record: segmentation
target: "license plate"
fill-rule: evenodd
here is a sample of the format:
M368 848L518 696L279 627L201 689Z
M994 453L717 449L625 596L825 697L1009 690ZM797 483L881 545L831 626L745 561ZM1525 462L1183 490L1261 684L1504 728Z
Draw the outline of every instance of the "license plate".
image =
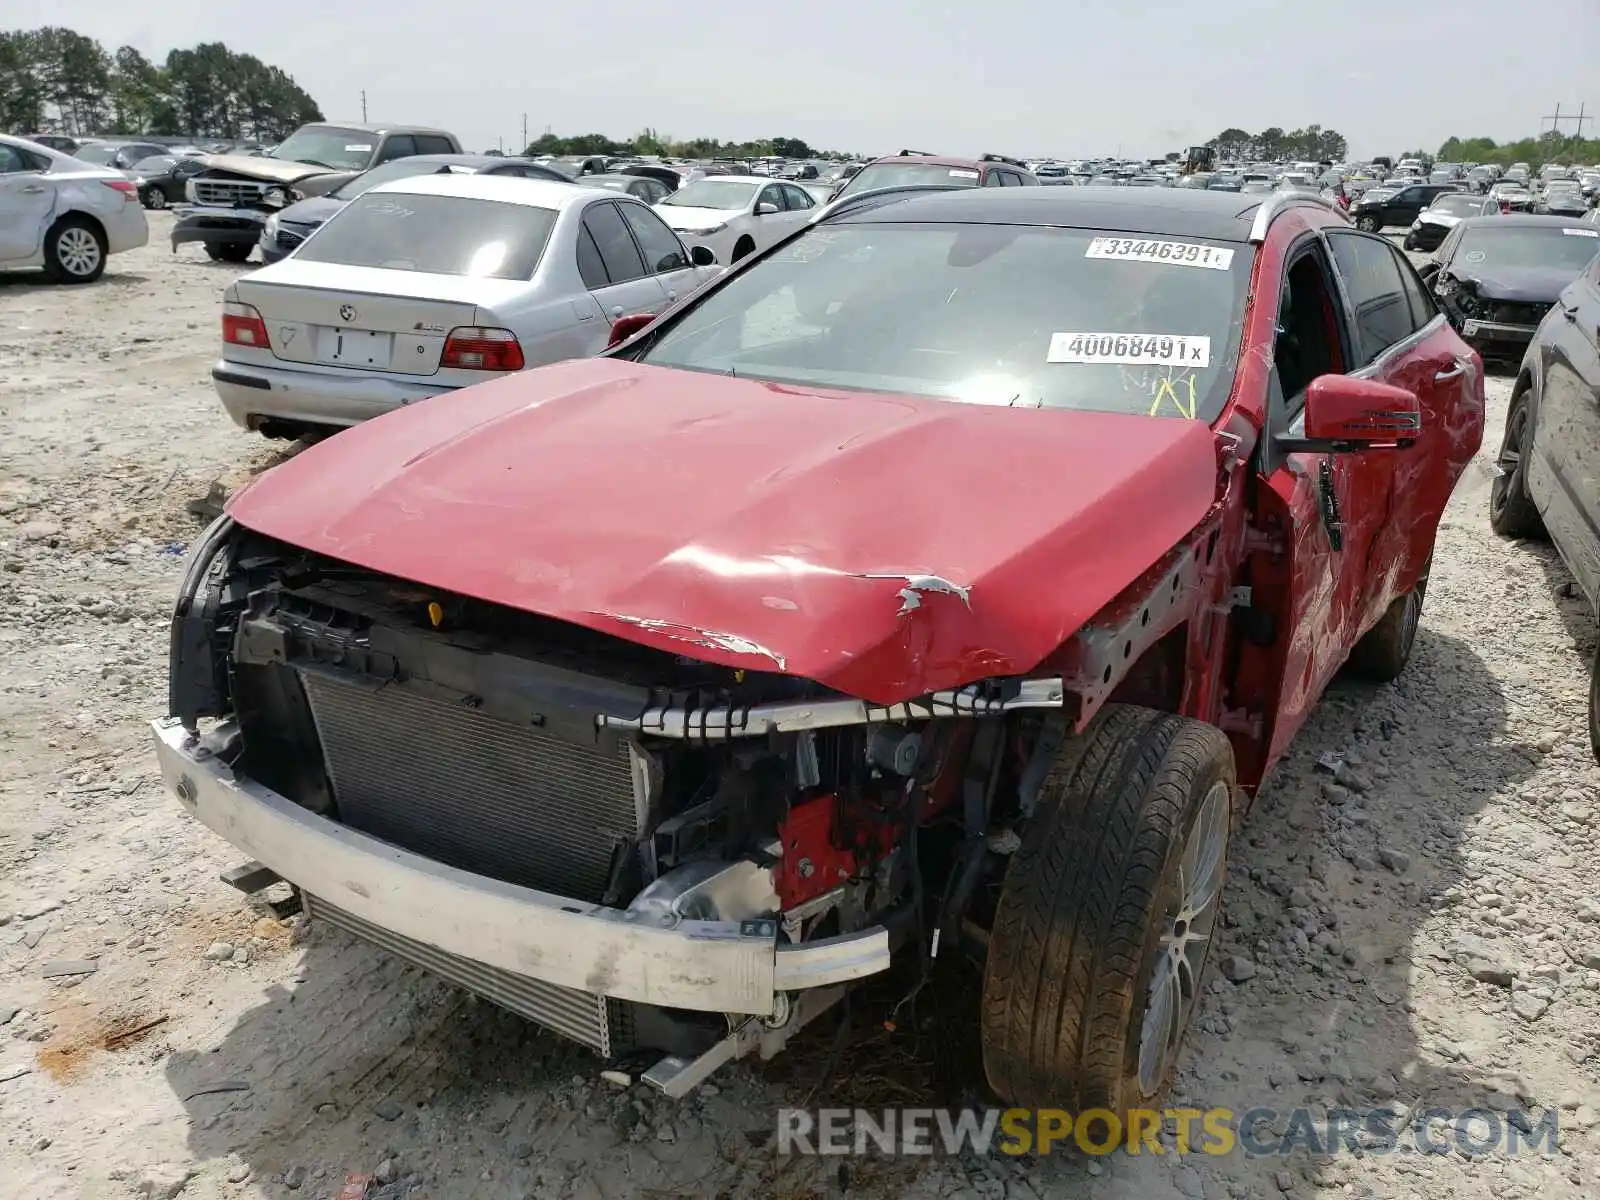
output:
M1480 325L1478 321L1472 320L1467 320L1463 326L1463 336L1475 336L1479 331Z
M320 330L319 357L323 362L356 367L386 369L390 364L392 345L392 333L333 327Z

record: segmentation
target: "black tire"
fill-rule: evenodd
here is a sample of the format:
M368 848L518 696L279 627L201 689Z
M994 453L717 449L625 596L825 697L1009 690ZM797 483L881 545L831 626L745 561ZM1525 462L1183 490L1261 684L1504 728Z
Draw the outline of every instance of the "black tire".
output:
M204 244L208 256L214 261L233 263L243 263L247 261L254 246L249 244L208 242Z
M1588 715L1589 732L1592 753L1597 763L1600 763L1600 644L1597 644L1594 661L1592 665Z
M162 210L168 206L168 199L164 190L158 187L150 187L140 196L145 208L152 210Z
M1120 1114L1153 1101L1170 1082L1176 1047L1150 1086L1140 1082L1141 1029L1151 1008L1151 981L1159 960L1170 957L1160 946L1179 901L1179 864L1202 809L1220 824L1221 856L1216 863L1209 933L1217 932L1226 867L1227 830L1231 827L1235 773L1231 744L1218 729L1189 719L1128 705L1111 704L1062 749L1040 792L1037 809L1008 868L990 939L981 1012L983 1058L989 1084L1010 1104L1083 1110L1102 1106ZM1202 978L1210 941L1197 939L1198 957L1187 960L1192 996ZM1191 1002L1170 1028L1179 1044L1195 1006Z
M735 245L731 253L730 264L740 261L744 257L754 251L755 247L753 241L748 238L741 238Z
M1358 674L1375 682L1389 682L1398 677L1406 666L1414 648L1431 568L1431 553L1418 580L1411 590L1395 599L1375 626L1356 643L1349 660L1349 667Z
M1526 464L1527 450L1533 430L1531 387L1522 389L1513 396L1496 461L1497 473L1490 486L1490 526L1501 537L1522 538L1538 536L1544 532L1543 521L1527 489Z
M108 255L108 247L104 233L98 223L80 214L68 214L52 225L45 237L45 271L54 282L65 284L86 284L98 280L103 273Z
M1371 215L1364 215L1357 218L1355 223L1357 228L1365 232L1374 233L1380 232L1382 228L1382 222L1378 217Z

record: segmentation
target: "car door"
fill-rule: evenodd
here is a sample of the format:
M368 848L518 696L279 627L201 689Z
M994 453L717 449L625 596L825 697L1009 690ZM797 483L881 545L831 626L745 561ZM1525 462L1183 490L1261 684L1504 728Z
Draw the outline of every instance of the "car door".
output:
M644 203L618 202L617 206L641 251L646 269L652 274L665 292L667 304L671 304L694 289L701 281L701 275L692 264L687 250L676 234Z
M1367 561L1347 531L1359 499L1367 490L1356 454L1280 451L1274 436L1302 436L1305 389L1317 376L1344 372L1353 355L1351 336L1325 244L1316 233L1304 233L1288 247L1276 298L1279 316L1269 383L1267 435L1258 447L1258 486L1252 504L1252 525L1280 532L1282 543L1269 564L1253 565L1249 580L1255 606L1282 614L1282 634L1271 647L1244 647L1238 678L1274 681L1259 698L1271 718L1267 761L1275 761L1307 718L1320 693L1347 656Z
M1350 456L1360 473L1351 492L1356 509L1350 514L1370 566L1351 631L1352 641L1377 622L1394 599L1410 590L1426 568L1435 530L1457 475L1482 437L1482 363L1448 326L1404 255L1386 239L1338 227L1325 230L1354 340L1350 374L1371 378L1417 395L1422 423L1411 448L1377 449Z
M21 149L0 143L0 262L15 262L28 259L39 252L55 199L54 188L47 180L41 163Z
M1415 220L1423 205L1424 190L1420 186L1412 185L1402 189L1383 204L1382 219L1385 226L1398 225L1408 225Z
M1528 486L1550 534L1591 603L1600 608L1600 259L1599 255L1580 276L1563 291L1536 344L1543 359L1542 385L1527 466Z
M785 184L783 188L787 212L801 214L801 221L810 216L816 205L816 200L806 189L796 184Z
M666 293L655 274L647 270L640 250L615 201L605 200L591 203L584 211L578 241L578 262L585 284L602 310L606 325L622 315L662 311L666 305Z

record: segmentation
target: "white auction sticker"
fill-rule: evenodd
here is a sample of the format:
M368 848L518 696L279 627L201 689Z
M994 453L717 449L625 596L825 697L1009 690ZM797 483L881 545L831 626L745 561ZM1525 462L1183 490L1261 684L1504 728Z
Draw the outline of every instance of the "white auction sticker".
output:
M1566 227L1562 229L1563 234L1573 236L1580 236L1594 238L1600 237L1600 230L1591 230Z
M1092 259L1131 260L1172 264L1225 271L1230 268L1235 251L1201 244L1136 238L1095 237L1089 244L1084 257Z
M1052 335L1047 358L1049 363L1108 364L1175 366L1202 369L1209 366L1211 340L1208 336L1192 335L1060 332Z
M949 176L955 178L976 179L980 177L980 172L976 170L959 168L952 168L947 171Z

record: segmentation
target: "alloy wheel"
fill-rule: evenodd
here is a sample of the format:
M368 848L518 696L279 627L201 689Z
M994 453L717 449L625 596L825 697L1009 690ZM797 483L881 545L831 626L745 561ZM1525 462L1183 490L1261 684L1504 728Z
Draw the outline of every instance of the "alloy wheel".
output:
M101 250L98 242L91 231L80 226L72 226L62 231L57 239L56 258L64 272L77 277L86 277L94 273L101 263Z
M1150 981L1148 1000L1141 1031L1138 1055L1138 1082L1142 1095L1154 1095L1168 1074L1193 1011L1210 942L1219 915L1231 811L1228 783L1217 781L1205 795L1185 843L1178 864L1177 900L1165 920Z

